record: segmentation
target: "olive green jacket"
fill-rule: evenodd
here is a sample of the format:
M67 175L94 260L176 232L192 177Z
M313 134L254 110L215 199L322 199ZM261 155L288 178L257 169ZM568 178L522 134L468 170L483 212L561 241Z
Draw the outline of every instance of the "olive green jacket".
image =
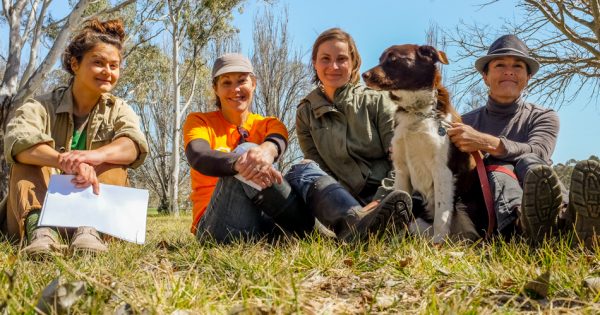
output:
M70 86L56 89L50 93L26 101L13 112L6 129L6 135L4 141L4 154L9 165L15 163L14 157L21 152L37 144L46 143L60 152L69 151L74 129L74 125L72 116L73 110L73 99ZM129 166L134 168L142 164L148 152L148 146L145 138L139 127L139 118L131 108L121 99L106 92L90 113L87 127L86 150L96 149L105 145L120 137L128 137L136 143L139 149L138 158Z
M333 104L328 100L320 89L313 90L300 104L297 109L296 124L296 130L299 143L305 157L318 163L323 170L335 178L354 195L358 195L367 184L379 185L382 179L387 176L392 167L389 157L389 150L393 134L395 106L386 94L360 85L347 84L336 91Z

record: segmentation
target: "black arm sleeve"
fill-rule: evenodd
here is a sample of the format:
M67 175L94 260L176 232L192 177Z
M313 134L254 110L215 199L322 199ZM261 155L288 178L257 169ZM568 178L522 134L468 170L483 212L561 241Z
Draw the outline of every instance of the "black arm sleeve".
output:
M212 150L208 142L203 139L195 139L188 143L185 152L188 161L191 167L202 174L208 176L219 177L228 176L232 176L238 173L233 168L234 163L241 154L221 152L216 150Z
M265 141L265 142L268 141L276 145L278 151L278 155L275 160L278 160L282 155L285 151L287 147L287 142L285 138L282 135L278 134L270 134L266 136Z

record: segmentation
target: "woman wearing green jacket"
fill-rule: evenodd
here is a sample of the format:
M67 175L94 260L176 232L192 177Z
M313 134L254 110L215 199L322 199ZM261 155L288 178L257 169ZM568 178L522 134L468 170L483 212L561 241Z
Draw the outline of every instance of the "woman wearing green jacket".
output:
M296 124L298 140L306 160L294 166L286 176L291 185L304 197L308 206L319 221L334 231L338 237L348 234L362 236L385 229L389 220L400 226L406 225L411 215L411 199L406 193L380 187L382 181L392 169L389 153L390 142L393 135L394 105L385 95L359 84L359 71L361 60L353 40L350 35L338 28L333 28L322 33L314 43L311 58L315 75L313 81L318 85L298 106Z

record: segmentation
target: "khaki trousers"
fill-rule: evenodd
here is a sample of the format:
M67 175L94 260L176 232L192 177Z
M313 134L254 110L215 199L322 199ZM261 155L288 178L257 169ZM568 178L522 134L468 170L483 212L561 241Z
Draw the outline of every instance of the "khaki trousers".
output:
M0 227L6 235L9 240L16 242L22 240L25 234L24 222L30 211L42 208L45 196L47 191L50 175L56 173L55 169L48 167L44 167L22 164L12 164L10 174L9 187L5 217L0 218L0 222L5 221ZM125 186L129 185L126 168L125 166L104 164L96 167L96 172L100 183L114 185Z

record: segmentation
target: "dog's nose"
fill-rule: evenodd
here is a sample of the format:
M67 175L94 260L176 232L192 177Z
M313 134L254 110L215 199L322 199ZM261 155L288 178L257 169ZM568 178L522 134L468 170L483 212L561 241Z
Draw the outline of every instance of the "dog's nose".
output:
M364 80L368 80L371 76L372 75L370 71L366 71L368 72L364 72L362 75L362 76Z

